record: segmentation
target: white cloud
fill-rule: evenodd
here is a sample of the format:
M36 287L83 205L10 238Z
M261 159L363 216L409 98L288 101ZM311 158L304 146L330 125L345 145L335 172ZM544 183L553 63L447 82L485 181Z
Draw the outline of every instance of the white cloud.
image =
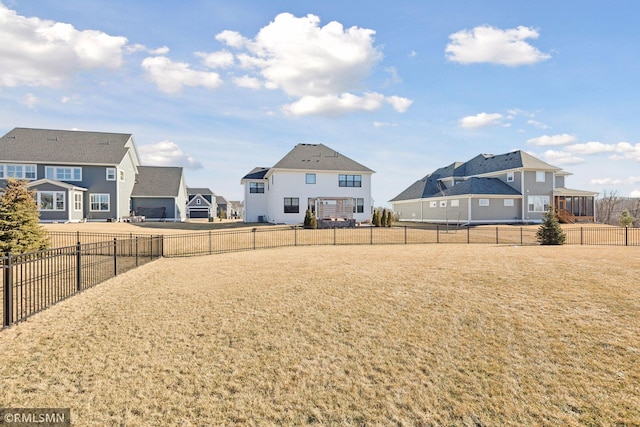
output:
M503 115L498 113L487 113L483 112L472 116L467 116L459 120L459 123L462 128L469 129L479 128L487 126L494 126L500 124L500 121L503 117Z
M200 86L212 89L219 87L222 83L220 76L216 72L211 72L192 70L188 63L174 62L164 56L144 58L141 66L145 69L150 80L156 84L161 91L171 94L176 94L180 92L184 86L188 86L193 87Z
M530 139L526 142L535 146L554 146L567 145L575 143L577 139L574 135L566 134L561 134L557 135L545 135L535 138Z
M562 165L577 164L582 163L586 160L575 156L571 153L563 151L548 150L542 154L542 158L546 161L554 165Z
M376 93L368 93L361 97L348 93L344 93L340 95L310 96L304 96L297 101L284 107L285 112L292 115L316 115L334 116L359 111L373 111L379 109L385 100L383 95Z
M595 142L594 141L581 144L576 144L565 147L567 148L565 149L574 153L587 154L593 154L609 152L615 152L616 148L615 144L604 144L600 142Z
M155 144L143 145L139 146L138 149L144 164L156 166L181 166L188 169L199 169L203 168L203 165L193 157L182 151L176 143L166 140Z
M270 23L261 29L254 39L249 39L236 32L227 30L216 35L216 39L231 47L244 50L236 55L240 68L254 73L251 77L261 79L263 88L280 89L287 95L298 99L283 108L287 113L295 115L327 114L334 115L357 111L370 111L381 108L385 102L399 112L404 112L411 104L410 100L395 96L386 97L375 93L353 94L363 87L366 79L382 59L382 54L374 45L374 30L356 27L344 28L341 23L334 21L320 27L320 17L311 14L299 18L289 13L281 13ZM385 69L391 74L390 82L400 82L397 71L393 66Z
M398 125L396 123L384 122L374 121L373 123L373 127L378 128L391 126L394 127Z
M238 49L242 48L246 45L250 45L252 43L248 39L244 38L241 34L235 31L225 30L215 36L215 39L231 47Z
M212 69L225 68L230 67L234 65L234 58L233 54L225 50L221 51L209 53L201 52L196 52L196 56L200 56L203 60L203 64Z
M407 98L396 96L390 96L385 98L385 101L393 107L397 112L402 113L406 112L413 102L413 101Z
M233 81L234 84L239 87L253 89L258 89L262 87L261 81L257 78L246 75L234 78Z
M626 142L620 142L616 144L616 152L621 153L624 158L635 161L640 162L640 142L634 145L630 143Z
M36 105L42 101L32 93L28 93L23 101L24 104L30 109L36 110L35 109Z
M594 185L631 185L640 183L640 176L632 176L624 179L614 178L599 178L591 179L589 182Z
M514 29L504 30L489 26L481 26L468 30L463 30L450 35L451 42L445 47L446 56L449 61L465 64L478 63L492 63L509 66L515 66L533 64L549 59L551 55L543 53L525 41L527 39L537 39L539 35L538 31L530 27L520 26Z
M630 197L635 198L640 198L640 190L634 190L630 192Z
M528 120L527 123L528 124L540 129L548 129L548 127L546 124L530 119L532 120Z
M36 17L28 18L20 15L0 3L0 73L0 86L14 87L23 85L57 87L81 70L100 68L115 69L121 67L123 50L127 42L125 37L111 36L103 32L92 30L79 31L69 24L40 19Z

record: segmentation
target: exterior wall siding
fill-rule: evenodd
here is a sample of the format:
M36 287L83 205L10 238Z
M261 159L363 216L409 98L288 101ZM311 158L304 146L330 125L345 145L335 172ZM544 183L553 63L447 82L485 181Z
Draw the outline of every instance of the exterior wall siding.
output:
M519 198L510 197L498 198L492 198L479 196L475 196L470 199L471 203L471 223L494 223L519 222L521 216L522 200ZM489 199L489 206L480 206L479 199ZM514 201L514 206L504 206L504 199L510 199Z
M175 206L176 207L174 198L168 198L140 197L132 197L132 207L134 211L139 208L144 207L150 208L148 207L158 208L163 207L165 208L166 216L165 220L171 221L176 220L175 211L176 211ZM161 218L147 218L147 220L157 220Z
M245 204L243 217L245 222L249 223L258 222L260 216L267 216L267 194L266 196L267 186L266 181L260 180L247 180L245 184L244 195ZM250 193L250 182L261 182L265 184L265 193Z
M372 207L371 196L371 174L359 172L287 171L275 171L269 178L269 182L265 184L265 193L268 199L267 212L270 222L289 224L297 224L303 222L308 203L308 199L322 197L341 197L360 198L364 199L363 213L354 213L353 217L356 221L363 222L370 219ZM361 187L339 187L339 174L362 175ZM284 198L299 198L299 213L284 213ZM316 175L316 184L306 184L306 176L309 172Z
M132 157L131 150L117 167L116 177L117 181L117 194L118 198L117 205L117 218L120 219L131 214L132 209L131 196L135 182L136 166ZM125 175L125 180L120 182L120 171L123 171ZM104 172L106 175L106 167Z

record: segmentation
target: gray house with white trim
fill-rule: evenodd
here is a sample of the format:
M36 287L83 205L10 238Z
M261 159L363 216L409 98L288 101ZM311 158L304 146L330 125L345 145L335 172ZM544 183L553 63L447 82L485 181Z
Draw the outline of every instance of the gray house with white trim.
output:
M139 178L146 178L131 134L41 129L16 128L0 138L0 189L8 177L29 181L28 186L35 191L42 222L108 221L118 221L130 215L134 209L132 194ZM179 173L168 168L164 180L171 179L174 187L184 185L181 168ZM187 192L179 191L175 197L183 211ZM136 198L149 197L144 187L136 192ZM175 215L175 209L171 209L171 216L166 219L181 220L183 216ZM139 174L142 167L143 175Z
M216 216L217 209L216 196L209 188L201 188L189 187L187 190L188 197L187 208L187 215L189 219L206 218L212 218Z
M519 150L501 155L481 154L466 162L457 162L438 169L412 184L389 202L400 221L469 224L512 223L538 223L542 221L542 217L552 203L562 222L594 221L595 199L597 193L565 188L565 178L570 174L557 167L544 162L525 152Z

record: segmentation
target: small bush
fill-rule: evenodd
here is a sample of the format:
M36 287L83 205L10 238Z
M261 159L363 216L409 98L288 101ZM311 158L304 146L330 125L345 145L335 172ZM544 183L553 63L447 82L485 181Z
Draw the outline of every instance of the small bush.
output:
M543 217L543 222L535 234L538 242L543 245L563 245L566 240L566 235L561 227L552 205Z

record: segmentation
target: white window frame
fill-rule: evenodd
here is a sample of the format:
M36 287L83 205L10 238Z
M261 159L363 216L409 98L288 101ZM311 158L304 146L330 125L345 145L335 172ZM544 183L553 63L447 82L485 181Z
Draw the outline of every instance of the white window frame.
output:
M83 211L83 194L80 192L75 192L74 195L74 211L78 212L79 211Z
M451 200L450 205L452 207L459 207L459 202L461 202L457 199L453 200Z
M440 201L440 207L442 208L446 208L447 206L447 201Z
M126 175L124 170L119 170L119 177L120 181L125 181L125 179Z
M483 207L487 207L490 206L490 199L486 198L482 199L478 199L479 206Z
M308 173L306 174L305 175L305 183L308 184L316 184L316 174L314 173Z
M90 212L110 212L110 193L90 193L90 199L89 208ZM98 205L100 207L105 202L102 200L94 200L95 197L101 198L106 195L106 201L107 209L99 208L95 210L94 205Z
M514 182L514 172L507 172L507 176L506 181L509 182Z
M546 172L544 171L536 171L536 182L546 182Z
M37 199L38 211L57 212L62 212L66 210L65 191L40 191L36 193ZM51 196L51 208L47 209L42 207L42 197L45 193ZM61 203L61 207L59 207L59 203Z
M116 179L116 168L106 168L106 180L109 181L115 181Z
M534 195L529 195L527 202L529 212L534 212L543 213L549 211L550 201L550 196Z
M504 199L504 206L507 207L512 207L516 204L514 204L514 199Z
M432 208L436 208L437 206L437 201L430 201L430 206L428 207Z
M71 167L69 166L65 167L45 166L45 178L50 179L61 181L82 181L82 167ZM67 179L67 171L69 177Z
M5 164L0 164L0 179L14 178L18 179L33 180L37 180L37 166L32 164L18 164L9 163ZM11 175L8 168L12 167L14 170ZM33 176L28 176L30 174Z

